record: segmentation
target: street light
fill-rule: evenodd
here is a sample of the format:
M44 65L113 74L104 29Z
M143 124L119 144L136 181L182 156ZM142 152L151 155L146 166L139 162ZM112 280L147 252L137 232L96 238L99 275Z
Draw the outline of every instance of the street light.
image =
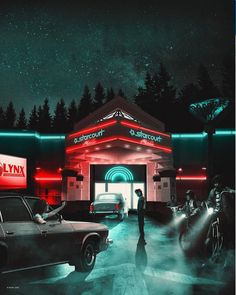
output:
M189 110L194 116L205 124L204 129L204 130L207 134L207 174L208 186L209 186L213 171L213 163L212 159L213 145L213 135L215 132L215 128L213 122L217 116L223 112L228 106L229 104L229 100L225 98L213 98L194 103L189 106Z

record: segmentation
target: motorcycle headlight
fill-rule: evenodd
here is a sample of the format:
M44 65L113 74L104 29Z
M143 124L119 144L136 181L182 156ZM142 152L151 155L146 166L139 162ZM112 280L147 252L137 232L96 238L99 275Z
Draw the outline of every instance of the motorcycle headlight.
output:
M186 214L184 213L182 214L181 215L182 218L186 218Z
M208 210L207 210L209 215L213 214L214 210L213 208L208 208Z

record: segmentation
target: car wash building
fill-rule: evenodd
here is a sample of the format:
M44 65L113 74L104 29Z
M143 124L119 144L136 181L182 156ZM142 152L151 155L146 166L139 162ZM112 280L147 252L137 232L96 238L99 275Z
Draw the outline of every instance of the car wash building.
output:
M161 206L166 204L172 194L176 194L178 201L184 198L185 190L193 189L199 199L204 199L208 196L206 171L207 157L207 136L206 132L169 134L165 130L164 124L146 113L136 105L126 100L119 98L115 98L75 125L73 131L69 134L44 134L31 130L0 130L0 189L23 189L30 193L45 199L51 204L59 204L62 198L68 198L68 208L75 211L82 210L88 210L90 203L99 192L110 191L122 192L127 200L130 208L135 208L137 203L135 198L134 191L137 187L142 189L147 197L147 210L156 212ZM235 129L217 129L213 135L213 156L214 172L224 175L228 186L235 187Z
M73 131L66 136L65 159L65 164L63 172L63 197L69 201L90 201L94 199L96 195L102 192L121 192L126 199L129 209L136 209L137 205L137 198L134 192L137 188L142 189L147 198L147 202L165 202L169 201L171 195L176 193L175 177L176 175L173 163L171 135L165 131L165 127L163 123L149 115L136 105L120 97L118 97L109 102L76 124Z

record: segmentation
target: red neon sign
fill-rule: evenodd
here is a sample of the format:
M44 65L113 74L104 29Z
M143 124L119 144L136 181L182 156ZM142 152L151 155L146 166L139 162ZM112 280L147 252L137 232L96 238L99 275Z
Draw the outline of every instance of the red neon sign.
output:
M125 126L126 126L142 130L154 133L154 134L161 135L167 137L171 137L169 136L171 135L167 134L161 132L155 131L151 129L143 127L137 124L132 123L125 121L121 121L120 123Z
M0 189L18 189L20 188L25 189L27 186L27 170L26 159L17 157L0 154Z
M89 133L97 130L101 128L103 128L114 125L114 124L118 122L115 120L111 120L105 123L100 124L93 127L88 128L83 130L69 135L68 137L70 138L75 137L80 135Z
M93 146L98 144L105 143L116 140L119 140L136 144L143 145L150 148L150 147L162 150L165 152L169 153L173 150L170 148L166 147L153 143L149 143L149 142L142 139L143 140L137 140L128 138L126 137L119 136L115 137L112 137L101 140L93 140L89 145L89 140L88 143L86 145L84 144L71 147L69 147L66 149L66 153L70 153L78 149L84 148L87 146Z

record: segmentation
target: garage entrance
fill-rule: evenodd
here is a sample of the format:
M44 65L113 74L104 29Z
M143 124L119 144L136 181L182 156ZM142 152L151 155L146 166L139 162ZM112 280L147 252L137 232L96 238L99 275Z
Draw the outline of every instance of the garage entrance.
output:
M145 165L121 165L123 166L115 165L96 165L93 170L94 170L94 198L100 193L109 192L122 193L123 197L125 198L128 209L137 209L137 205L138 199L135 193L135 189L139 188L145 193ZM104 175L103 181L99 181L102 175Z

